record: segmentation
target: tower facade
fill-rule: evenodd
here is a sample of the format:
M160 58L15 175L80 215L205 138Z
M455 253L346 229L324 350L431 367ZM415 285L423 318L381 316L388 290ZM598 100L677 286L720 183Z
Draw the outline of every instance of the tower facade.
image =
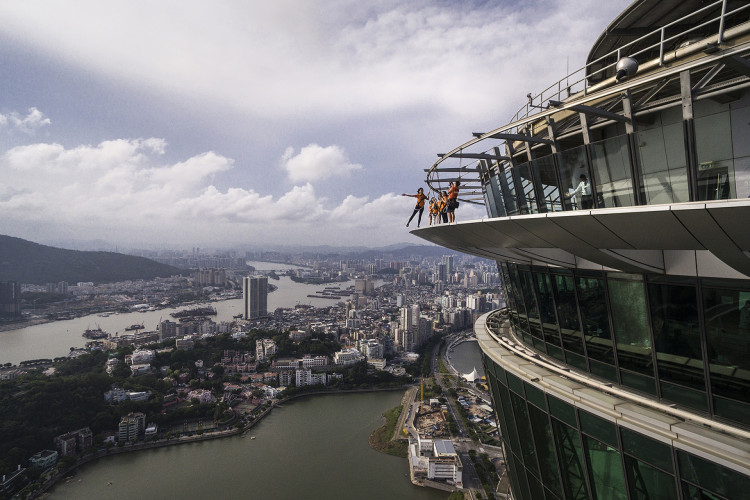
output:
M636 0L610 24L592 47L586 66L536 95L506 124L475 136L445 154L429 169L427 182L433 190L443 190L459 170L463 174L460 200L485 204L488 216L482 219L457 222L414 230L413 234L452 249L496 260L508 306L479 317L474 326L499 423L513 499L745 498L750 487L750 237L746 227L750 208L750 3L721 1Z
M267 315L268 278L264 276L257 277L243 277L244 319L255 319Z

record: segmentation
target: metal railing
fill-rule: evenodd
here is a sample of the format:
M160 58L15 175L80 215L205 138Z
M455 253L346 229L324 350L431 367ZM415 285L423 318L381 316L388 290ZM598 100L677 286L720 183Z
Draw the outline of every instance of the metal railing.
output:
M717 23L716 38L716 44L722 43L727 26L726 19L750 8L750 4L743 5L727 13L727 0L718 0L667 24L600 57L561 79L535 95L530 94L528 102L513 117L512 122L518 121L528 117L540 108L546 108L550 100L561 101L575 94L580 93L587 95L592 81L599 77L603 77L616 67L618 61L624 56L636 58L658 48L660 65L664 63L664 55L668 47L693 33L697 33L703 28L712 24ZM680 25L691 19L721 5L721 13L716 17L698 24L669 37L665 37L666 31L671 27ZM628 52L632 47L651 38L658 38L656 42L643 48L636 52ZM595 69L602 64L601 68Z

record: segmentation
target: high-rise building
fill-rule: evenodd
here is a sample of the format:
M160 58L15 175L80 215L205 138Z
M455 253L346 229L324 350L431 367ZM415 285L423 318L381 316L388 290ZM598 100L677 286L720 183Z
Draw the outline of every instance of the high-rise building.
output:
M243 277L244 319L256 319L267 315L268 278L264 276L257 277Z
M11 318L20 316L20 303L21 293L20 284L15 281L6 281L4 282L0 282L0 317Z
M481 316L474 325L500 429L513 499L746 499L750 490L750 237L747 229L750 212L750 6L748 1L636 0L604 30L590 51L586 66L529 98L521 110L505 124L474 136L445 154L429 169L427 183L437 190L462 167L461 201L485 203L487 218L462 220L463 202L455 214L459 222L413 230L416 235L451 249L496 260L508 306Z

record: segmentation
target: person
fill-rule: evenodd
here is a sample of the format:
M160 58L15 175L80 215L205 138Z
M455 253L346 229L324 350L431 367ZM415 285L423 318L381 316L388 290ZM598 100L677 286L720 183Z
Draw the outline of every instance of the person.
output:
M459 191L460 181L456 180L455 182L451 184L448 193L448 198L447 213L449 222L455 222L455 210L458 206L457 198Z
M591 188L590 184L585 174L581 174L579 178L580 182L576 188L572 193L566 193L565 196L567 198L571 198L576 197L580 192L581 202L581 209L589 209L593 208L593 200Z
M439 205L440 211L440 215L443 223L448 223L447 206L448 208L448 195L446 191L442 191L440 200Z
M427 199L427 195L424 195L423 188L419 187L416 195L410 195L402 192L402 196L415 197L417 200L414 210L406 224L408 228L410 223L416 214L419 213L418 222L418 228L421 223L421 219L424 209L424 204Z
M437 225L439 221L438 222L439 212L439 205L437 200L434 196L430 201L429 210L429 224L430 226L434 224Z

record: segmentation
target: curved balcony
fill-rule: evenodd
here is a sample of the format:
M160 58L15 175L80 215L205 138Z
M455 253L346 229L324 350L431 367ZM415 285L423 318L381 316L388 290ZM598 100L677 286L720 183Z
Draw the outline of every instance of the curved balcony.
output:
M474 330L483 353L485 369L501 427L512 490L518 498L742 498L750 484L750 433L600 382L527 349L510 331L508 317L497 311L478 318Z

